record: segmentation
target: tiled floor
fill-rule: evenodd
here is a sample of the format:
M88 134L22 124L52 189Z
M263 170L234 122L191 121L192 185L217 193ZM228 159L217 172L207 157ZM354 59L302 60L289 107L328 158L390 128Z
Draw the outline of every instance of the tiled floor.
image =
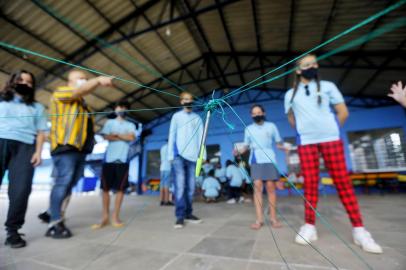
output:
M121 229L107 228L95 231L90 229L90 225L98 221L100 210L100 199L97 195L75 196L69 208L67 224L76 236L68 240L55 240L43 237L47 225L40 224L36 217L39 212L47 207L48 192L34 192L31 197L26 224L23 229L29 244L25 249L13 250L0 245L0 269L55 270L82 269L157 270L230 269L234 270L291 269L336 269L312 248L299 246L293 243L294 231L285 224L283 228L275 230L265 227L256 232L249 229L249 225L254 219L253 204L229 205L223 203L213 204L195 203L195 214L204 219L204 223L198 225L188 224L183 230L173 230L173 207L158 207L157 197L127 196L124 201L123 218L128 225ZM384 248L384 255L375 255L367 254L351 243L351 231L347 217L335 196L321 198L319 210L333 225L341 237L366 261L376 270L406 270L406 197L403 195L359 196L366 225L376 239ZM331 260L341 269L368 269L359 259L319 222L318 224L319 238L315 245L320 252ZM301 226L303 213L302 204L298 197L285 197L280 199L279 208L291 225L296 229ZM7 196L3 191L0 195L0 219L3 224L7 208ZM4 242L5 234L1 233L0 240ZM277 248L273 239L277 242Z

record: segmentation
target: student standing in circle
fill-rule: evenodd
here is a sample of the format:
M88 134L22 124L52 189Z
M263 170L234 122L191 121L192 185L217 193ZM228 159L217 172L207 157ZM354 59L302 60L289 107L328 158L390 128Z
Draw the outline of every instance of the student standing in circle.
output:
M242 150L239 154L241 154L250 149L250 154L249 163L251 167L251 177L254 182L254 201L256 213L256 221L251 226L252 229L257 230L261 228L264 223L263 210L263 187L265 186L267 192L270 211L270 220L272 227L277 228L282 227L276 216L276 181L279 181L280 175L276 167L276 161L273 147L274 141L279 149L283 149L283 144L278 130L275 124L265 120L265 109L260 105L257 104L252 106L251 111L251 116L254 122L245 129L244 142L246 146Z
M319 166L319 156L322 156L329 173L333 180L341 200L352 223L354 243L361 246L363 250L373 253L382 253L382 248L374 241L369 232L365 230L358 204L347 170L345 161L343 143L340 138L340 126L344 124L349 114L342 95L333 82L321 81L318 72L317 58L313 55L307 55L298 61L294 86L285 94L285 109L290 123L296 130L298 134L298 150L302 173L304 177L304 195L306 199L305 206L305 222L295 239L295 243L306 245L318 239L315 225L316 217L315 212L312 208L316 209L318 200ZM333 105L334 111L330 110Z

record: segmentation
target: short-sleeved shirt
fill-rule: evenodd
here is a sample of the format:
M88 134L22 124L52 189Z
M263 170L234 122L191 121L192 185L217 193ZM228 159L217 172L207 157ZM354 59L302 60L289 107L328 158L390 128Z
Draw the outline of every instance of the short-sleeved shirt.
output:
M126 141L120 141L110 141L107 148L105 156L105 162L108 163L117 162L128 163L128 154L129 150L130 142ZM116 134L132 134L136 135L136 129L134 124L126 120L111 119L106 122L101 131L101 133L105 135Z
M267 121L260 125L255 123L248 126L245 130L244 139L244 143L250 147L250 153L249 164L276 163L275 154L273 148L273 142L280 143L282 142L279 132L275 124Z
M31 105L26 104L18 97L14 97L14 99L9 101L0 101L0 138L14 140L28 144L33 144L39 131L47 131L47 119L44 112L44 107L39 103L35 102Z
M308 85L310 96L306 95L305 85L301 82L298 86L297 92L292 103L291 102L293 92L292 88L286 93L284 102L285 108L285 114L292 110L295 116L296 128L298 135L298 145L303 145L334 141L340 139L340 130L338 121L330 106L333 105L344 103L344 98L334 83L327 81L320 81L320 93L322 101L320 105L318 104L317 91L317 85L315 81L311 81Z
M169 160L168 159L168 144L166 143L161 147L160 152L160 160L161 162L160 167L160 171L170 171L171 169L171 165Z
M219 195L219 191L221 188L220 184L219 183L216 178L210 177L208 177L204 179L202 188L204 191L204 195L207 197L216 197Z
M219 179L221 183L227 182L226 181L226 172L225 168L216 168L215 171L215 177Z
M226 170L226 175L227 177L230 181L229 185L232 187L241 187L244 180L244 176L240 169L237 166L233 165L229 165Z
M208 174L211 170L215 169L214 168L213 164L209 163L206 163L202 165L202 168L205 174Z

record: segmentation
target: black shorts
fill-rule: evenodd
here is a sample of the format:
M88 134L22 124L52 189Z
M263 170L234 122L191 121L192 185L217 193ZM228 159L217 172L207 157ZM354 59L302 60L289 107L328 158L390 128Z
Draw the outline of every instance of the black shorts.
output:
M104 191L115 190L119 191L123 191L127 189L129 185L128 181L129 165L128 163L104 163L102 167L101 187Z

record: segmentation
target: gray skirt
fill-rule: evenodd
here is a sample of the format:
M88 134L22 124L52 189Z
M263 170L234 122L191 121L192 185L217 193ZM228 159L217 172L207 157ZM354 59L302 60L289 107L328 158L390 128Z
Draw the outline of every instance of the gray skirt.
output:
M258 179L265 181L270 180L275 181L279 180L280 176L279 172L278 171L272 163L263 163L261 164L252 164L251 167L251 174L252 180L260 180Z

